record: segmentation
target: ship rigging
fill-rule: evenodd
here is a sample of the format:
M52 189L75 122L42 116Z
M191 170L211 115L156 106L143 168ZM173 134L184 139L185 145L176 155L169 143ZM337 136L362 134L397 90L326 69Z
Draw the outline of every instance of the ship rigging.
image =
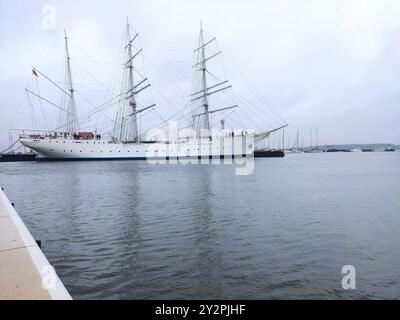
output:
M102 104L93 108L79 117L72 74L69 40L66 31L64 37L66 64L65 89L36 67L31 70L35 78L42 77L59 90L62 95L61 104L56 103L36 92L26 89L29 101L33 97L58 109L59 113L59 124L57 128L41 133L22 134L19 139L23 145L37 152L40 159L55 159L59 160L130 159L196 157L227 157L250 156L253 152L255 144L269 137L271 133L287 126L283 124L270 130L265 130L256 134L246 129L233 131L225 129L217 134L213 133L211 118L214 114L221 113L226 115L228 110L232 114L239 108L238 104L214 107L212 98L228 92L232 87L228 80L222 80L211 73L208 67L209 62L222 54L220 50L211 53L205 49L216 43L216 37L206 40L202 24L197 47L193 52L195 59L193 65L192 92L182 114L180 118L187 116L191 134L177 137L173 140L155 138L150 140L146 138L152 128L140 132L139 116L155 108L155 102L144 105L139 103L141 93L151 87L147 77L141 75L135 67L135 61L144 51L136 45L140 35L134 32L132 37L132 30L127 19L124 49L124 60L121 71L122 77L120 92ZM114 118L110 138L98 131L81 131L82 124L91 120L92 116L114 105L118 105ZM245 140L250 139L254 142L244 143L235 147L236 136L240 136ZM161 117L163 121L157 128L165 127L169 120ZM221 121L225 127L225 116ZM135 75L140 75L138 80ZM210 82L209 78L215 81Z

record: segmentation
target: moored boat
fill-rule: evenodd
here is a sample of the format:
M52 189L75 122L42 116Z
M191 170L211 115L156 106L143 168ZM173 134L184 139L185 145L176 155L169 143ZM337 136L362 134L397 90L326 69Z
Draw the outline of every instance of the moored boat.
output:
M205 41L203 28L201 26L198 47L194 51L196 61L193 67L193 92L190 96L189 107L190 121L190 133L184 136L160 137L149 139L139 132L138 117L142 112L156 108L156 104L139 108L140 104L138 100L139 94L150 86L147 78L135 79L134 59L143 49L133 52L133 44L137 41L138 33L131 37L131 29L128 22L126 29L125 56L123 67L123 84L120 94L113 98L120 104L115 116L113 133L110 137L94 132L81 131L75 100L75 91L72 81L68 40L65 32L66 68L66 90L61 88L35 67L32 72L37 78L40 74L61 90L67 101L65 108L57 106L62 114L59 118L65 120L56 130L39 134L24 134L20 136L20 143L38 153L38 160L142 160L147 159L236 157L249 156L253 155L255 145L269 137L271 133L288 125L284 125L272 130L255 133L251 130L223 130L214 134L210 119L211 114L237 108L237 104L217 109L210 109L210 96L223 93L232 87L227 81L209 84L207 76L210 72L207 67L208 61L222 52L206 56L205 48L215 41L215 37L210 40ZM49 102L38 94L28 90L27 93Z
M281 150L267 149L262 149L258 150L255 150L254 153L254 157L257 158L281 158L285 156L285 152Z
M0 157L0 162L13 162L28 161L32 161L36 160L36 153L8 153L6 154L1 154Z

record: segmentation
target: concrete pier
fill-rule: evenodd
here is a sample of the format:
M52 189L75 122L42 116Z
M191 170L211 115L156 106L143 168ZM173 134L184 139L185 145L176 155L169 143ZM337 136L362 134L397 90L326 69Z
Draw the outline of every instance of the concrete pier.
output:
M23 222L3 191L0 188L0 299L25 300L69 300L72 298L61 281Z

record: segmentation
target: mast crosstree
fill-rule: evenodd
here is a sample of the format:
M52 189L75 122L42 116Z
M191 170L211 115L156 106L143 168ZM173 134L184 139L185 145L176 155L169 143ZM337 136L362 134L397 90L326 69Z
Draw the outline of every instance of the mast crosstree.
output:
M134 73L135 68L133 62L136 57L143 51L140 49L135 53L133 53L133 44L140 34L136 33L131 39L131 30L128 19L127 17L126 34L127 43L125 47L126 53L126 59L124 66L127 70L127 78L125 79L122 91L125 96L119 110L116 115L114 126L114 138L125 143L140 143L140 139L138 127L137 115L142 112L156 106L155 104L143 108L138 110L137 107L137 101L136 96L141 92L151 86L150 84L143 85L149 78L145 78L135 84Z
M193 85L195 87L196 83L200 83L200 87L192 93L190 103L192 103L192 114L191 125L197 137L204 138L209 138L211 134L210 114L221 111L238 107L237 105L222 108L214 110L210 110L209 105L209 96L219 92L223 91L232 87L231 85L226 85L228 81L223 81L214 85L208 86L207 81L207 61L221 54L223 52L219 51L207 57L206 56L205 48L216 40L215 37L204 43L204 31L201 22L200 27L199 44L198 48L193 51L197 56L196 62L193 66L194 70ZM222 85L226 86L221 87Z

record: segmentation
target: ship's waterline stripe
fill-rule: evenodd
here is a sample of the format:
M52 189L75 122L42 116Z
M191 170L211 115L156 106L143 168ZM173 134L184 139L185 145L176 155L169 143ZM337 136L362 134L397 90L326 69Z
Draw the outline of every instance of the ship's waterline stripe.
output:
M222 155L218 155L212 156L213 155L205 156L190 156L158 157L98 157L94 158L86 157L63 157L57 158L37 157L36 160L39 161L114 161L132 160L149 161L160 161L164 160L169 161L176 161L195 160L209 159L207 160L223 159L252 158L255 156L253 154L249 155L244 154L240 155L230 155L226 156Z
M24 299L43 299L50 298L56 300L71 300L72 298L39 247L29 231L3 191L0 188L0 216L4 219L9 219L12 223L6 231L10 233L16 242L20 240L24 246L13 247L12 245L7 249L7 243L0 244L2 248L0 254L12 253L11 252L15 253L14 259L19 263L18 258L22 264L27 262L23 260L27 252L32 264L25 264L23 270L32 274L38 273L38 277L33 277L26 283L26 275L10 274L8 278L24 279L24 288L26 292L18 292L19 289L15 289L14 296L12 292L14 288L4 288L0 283L0 297L4 296L8 299L17 299L22 297ZM0 272L11 273L21 272L21 270L9 270L5 265L9 262L3 261L3 265ZM46 290L42 284L47 283ZM1 277L6 277L8 274L2 274ZM41 280L40 285L35 281ZM29 290L33 290L31 296Z

